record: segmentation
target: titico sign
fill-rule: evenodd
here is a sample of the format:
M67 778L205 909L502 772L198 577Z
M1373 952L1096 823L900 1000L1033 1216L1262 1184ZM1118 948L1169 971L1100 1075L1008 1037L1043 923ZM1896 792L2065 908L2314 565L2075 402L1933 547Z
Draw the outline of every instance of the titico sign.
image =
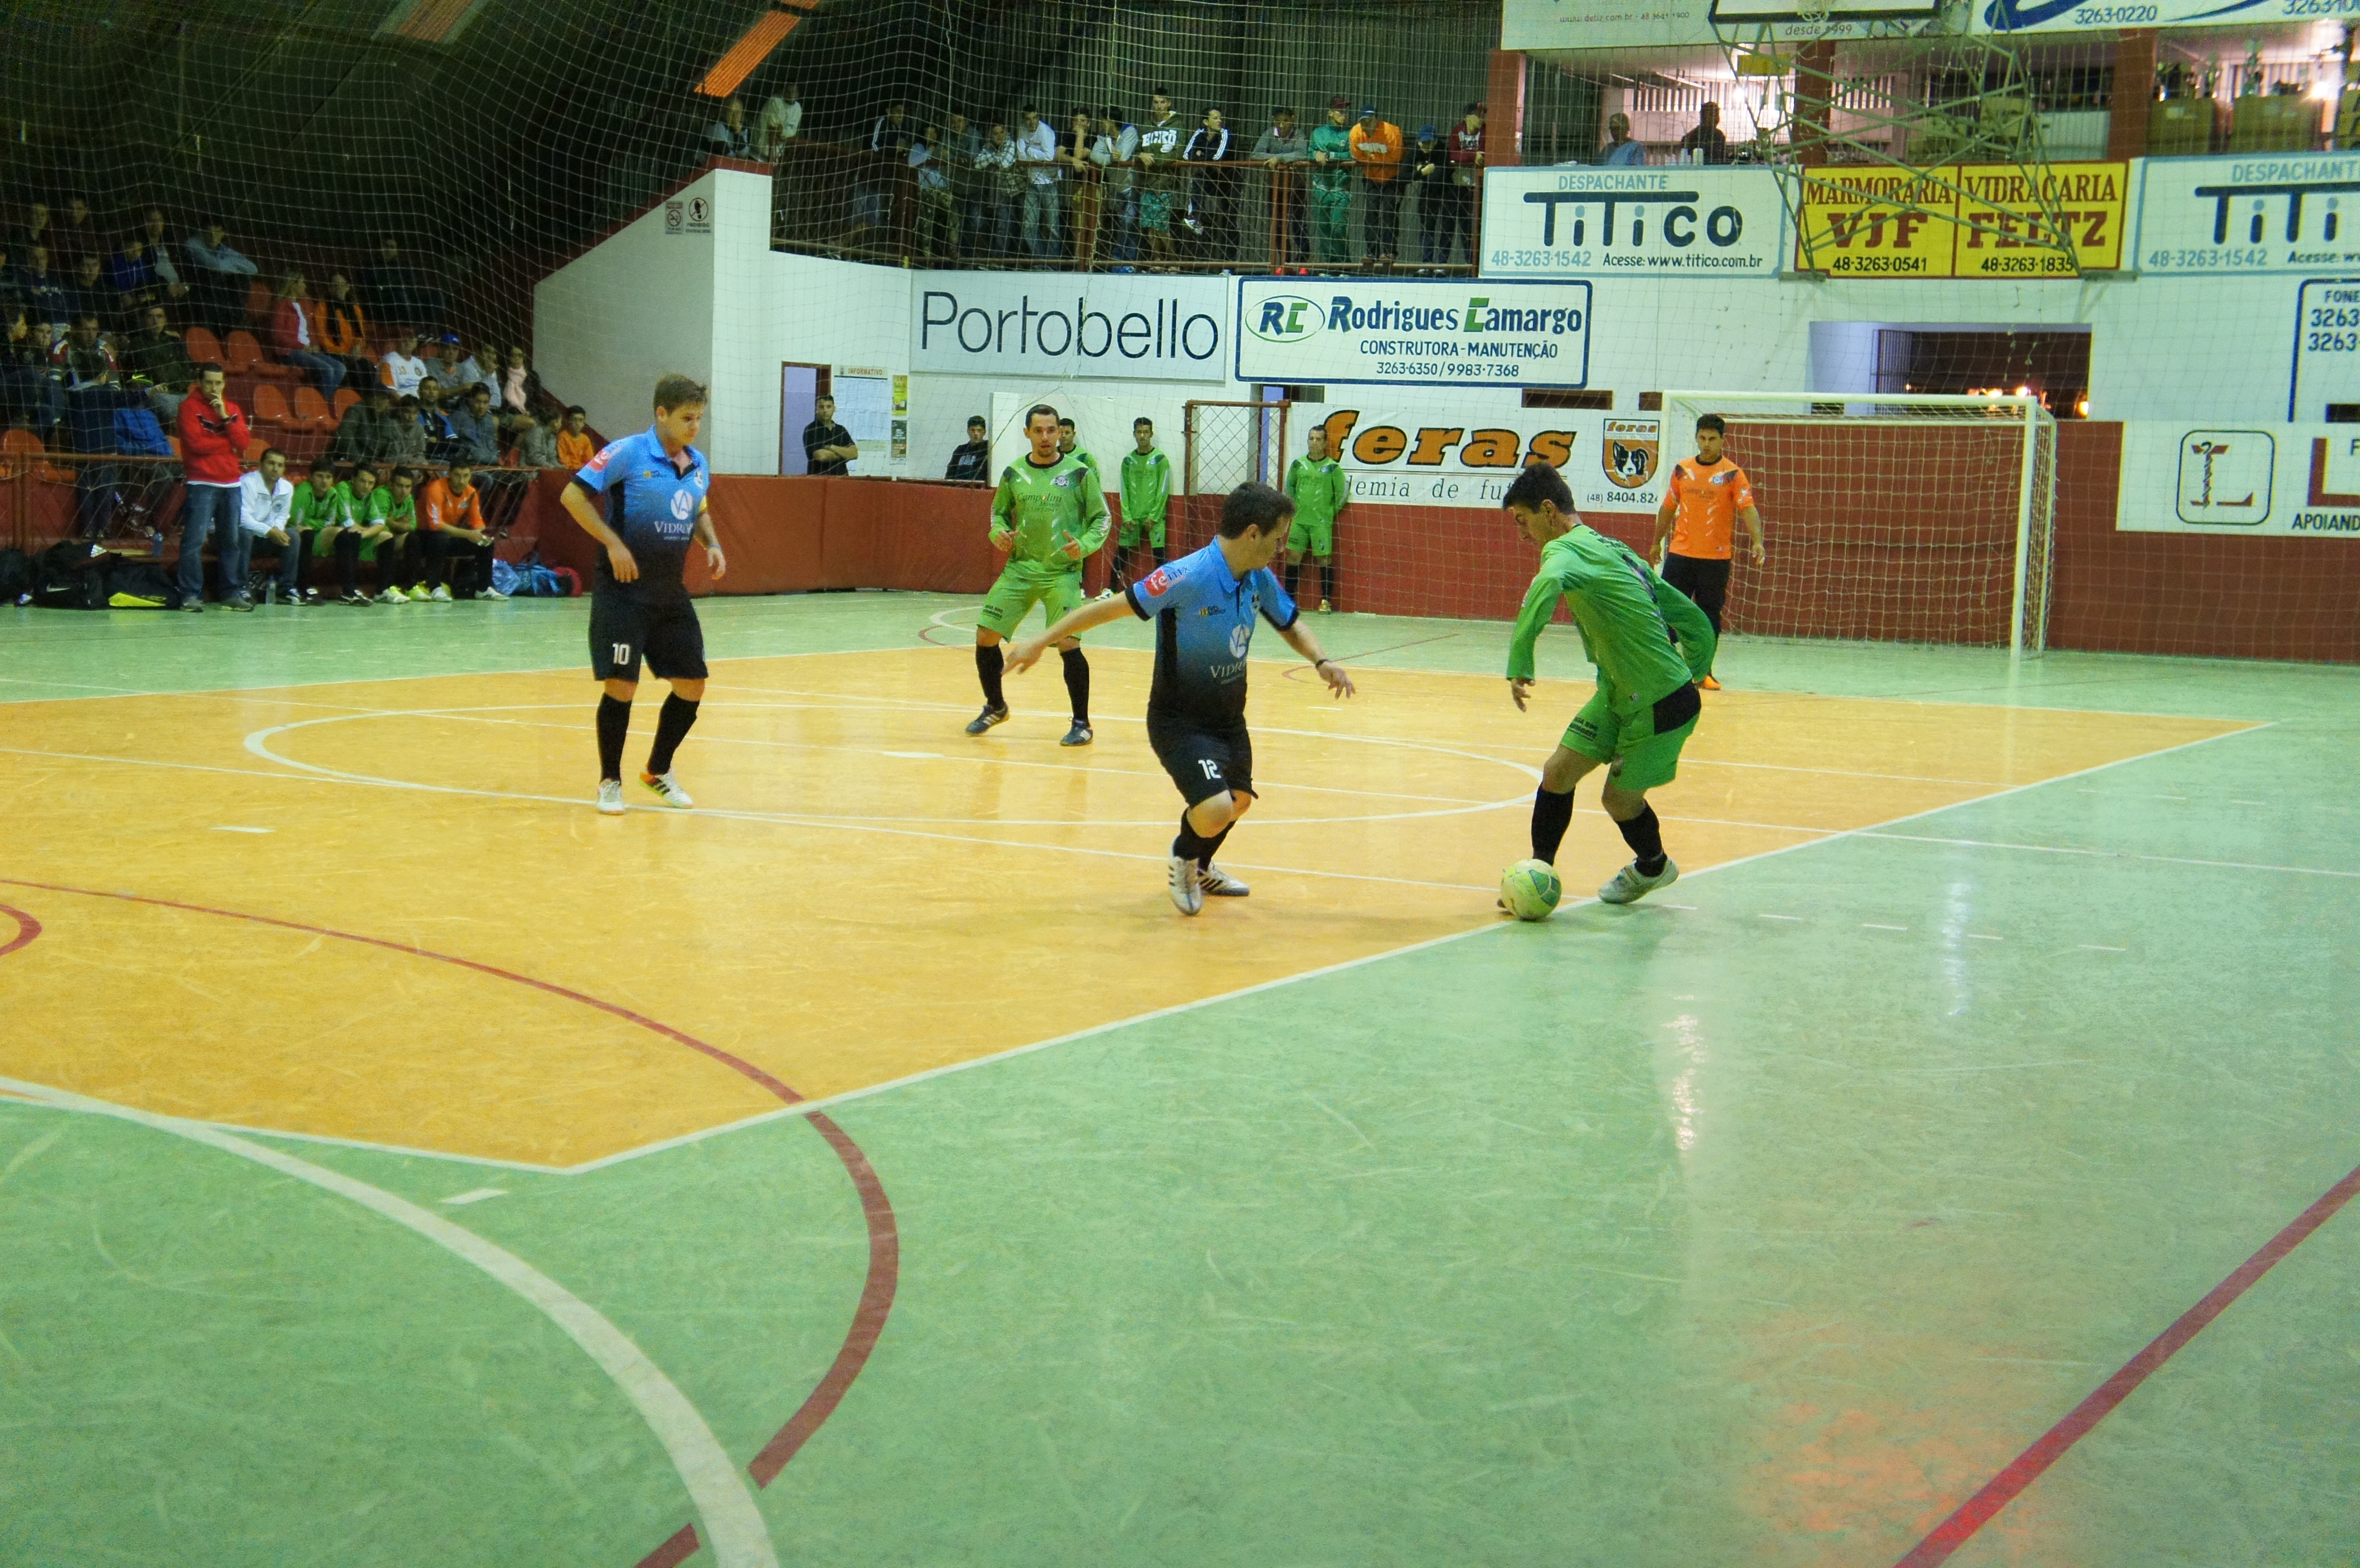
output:
M1588 283L1447 282L1366 284L1346 279L1241 279L1239 284L1236 373L1240 380L1295 384L1581 387L1587 383L1591 293Z
M2181 422L2133 421L2124 427L2116 527L2119 531L2223 534L2255 537L2322 537L2360 539L2360 438L2350 425L2267 425L2240 428L2198 428Z
M980 275L962 272L922 274L913 281L912 367L924 372L1057 377L1221 381L1227 368L1227 279L1040 274Z
M1775 174L1769 169L1515 168L1489 170L1484 184L1480 271L1488 278L1634 276L1710 278L1776 276L1786 252L1786 206Z
M2322 267L2360 268L2360 157L2300 156L2147 159L2141 161L2136 266L2146 276L2221 275L2315 272Z

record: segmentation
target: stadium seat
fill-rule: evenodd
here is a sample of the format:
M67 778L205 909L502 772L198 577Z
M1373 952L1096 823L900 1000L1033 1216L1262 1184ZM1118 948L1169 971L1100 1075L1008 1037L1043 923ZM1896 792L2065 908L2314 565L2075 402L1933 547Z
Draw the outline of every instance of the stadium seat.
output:
M221 342L210 329L202 326L191 326L184 335L184 345L188 357L192 363L201 365L209 362L226 365L226 358Z
M270 440L263 436L256 435L251 438L244 454L244 460L248 463L258 463L263 453L274 444Z
M297 422L279 387L273 383L264 382L256 387L253 411L253 423L279 429L295 428Z
M271 289L257 277L249 284L245 301L245 316L248 321L258 325L268 323L270 319L276 301Z
M339 388L335 396L330 414L330 423L332 428L339 426L347 411L361 401L361 394L348 386Z
M308 384L299 384L294 387L291 406L292 422L303 429L311 430L327 430L333 429L336 421L318 390Z
M32 460L44 452L42 441L29 430L12 429L0 435L0 480L16 479L30 471Z
M235 329L228 334L226 344L228 356L226 366L230 373L279 380L291 379L296 374L292 367L272 363L264 356L258 341L252 332L244 329Z

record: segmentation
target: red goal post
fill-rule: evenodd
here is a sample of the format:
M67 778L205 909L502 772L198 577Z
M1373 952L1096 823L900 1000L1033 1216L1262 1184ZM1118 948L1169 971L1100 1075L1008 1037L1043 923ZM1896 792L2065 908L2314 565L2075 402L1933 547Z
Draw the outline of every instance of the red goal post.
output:
M1697 418L1717 413L1728 421L1727 455L1747 472L1764 522L1767 561L1754 568L1739 538L1725 620L1739 634L2007 648L2013 659L2038 656L2045 648L2056 495L2056 423L2037 396L1751 392L1678 389L1663 394L1662 450L1686 455Z

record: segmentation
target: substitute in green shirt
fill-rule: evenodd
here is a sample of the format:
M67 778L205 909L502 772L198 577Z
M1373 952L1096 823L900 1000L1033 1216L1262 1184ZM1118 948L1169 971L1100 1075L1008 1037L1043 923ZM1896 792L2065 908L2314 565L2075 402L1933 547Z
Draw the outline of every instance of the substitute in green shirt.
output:
M1290 596L1299 598L1297 584L1300 564L1306 551L1317 561L1320 577L1319 611L1330 611L1335 597L1334 528L1337 518L1350 498L1350 480L1339 463L1329 455L1326 427L1315 425L1306 440L1306 455L1289 464L1284 489L1296 506L1286 546L1285 585Z
M1660 823L1644 793L1675 779L1678 757L1701 712L1694 677L1710 667L1715 644L1710 623L1690 601L1661 581L1638 553L1579 522L1568 487L1553 467L1538 463L1519 474L1502 503L1525 535L1542 549L1542 560L1511 637L1506 673L1518 711L1526 710L1535 671L1535 646L1561 602L1568 605L1597 676L1597 688L1566 731L1544 768L1532 815L1533 859L1552 863L1570 822L1573 789L1580 778L1602 764L1609 769L1601 801L1633 851L1633 860L1598 891L1602 903L1627 904L1677 878L1677 868L1662 848Z
M1152 420L1142 416L1133 421L1135 450L1124 455L1120 469L1121 520L1115 550L1113 582L1118 587L1131 581L1127 554L1144 541L1156 566L1165 561L1166 523L1172 487L1171 467L1167 456L1154 445L1154 430Z
M986 705L966 732L979 736L1009 717L1002 684L1003 657L1000 647L1036 603L1043 604L1052 625L1083 603L1083 562L1105 544L1110 526L1098 471L1079 456L1060 452L1060 423L1056 411L1045 404L1029 409L1025 427L1031 452L1004 470L991 506L990 543L1011 557L983 604L977 630L977 664ZM1093 737L1087 715L1088 668L1076 637L1060 641L1074 721L1062 745L1087 745Z

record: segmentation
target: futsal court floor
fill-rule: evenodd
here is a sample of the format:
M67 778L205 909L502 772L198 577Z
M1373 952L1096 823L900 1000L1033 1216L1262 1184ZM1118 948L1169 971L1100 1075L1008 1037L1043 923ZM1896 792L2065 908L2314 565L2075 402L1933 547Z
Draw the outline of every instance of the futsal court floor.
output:
M1732 640L1677 783L1655 797L1682 880L1627 909L1586 899L1628 855L1588 786L1561 857L1568 904L1536 926L1495 916L1497 874L1522 855L1535 768L1589 688L1570 627L1547 636L1534 713L1506 700L1503 625L1332 616L1315 626L1362 687L1338 704L1270 637L1251 670L1259 801L1221 857L1254 891L1182 920L1163 889L1178 800L1143 742L1148 628L1093 635L1097 746L1070 751L1054 665L1010 681L1015 720L973 740L972 601L866 593L705 602L714 680L678 768L699 807L598 818L582 601L182 615L0 612L0 1559L25 1564L2351 1564L2360 1553L2360 675L2350 670L2057 654L2021 670L1987 652ZM628 757L641 760L661 687L648 686Z

